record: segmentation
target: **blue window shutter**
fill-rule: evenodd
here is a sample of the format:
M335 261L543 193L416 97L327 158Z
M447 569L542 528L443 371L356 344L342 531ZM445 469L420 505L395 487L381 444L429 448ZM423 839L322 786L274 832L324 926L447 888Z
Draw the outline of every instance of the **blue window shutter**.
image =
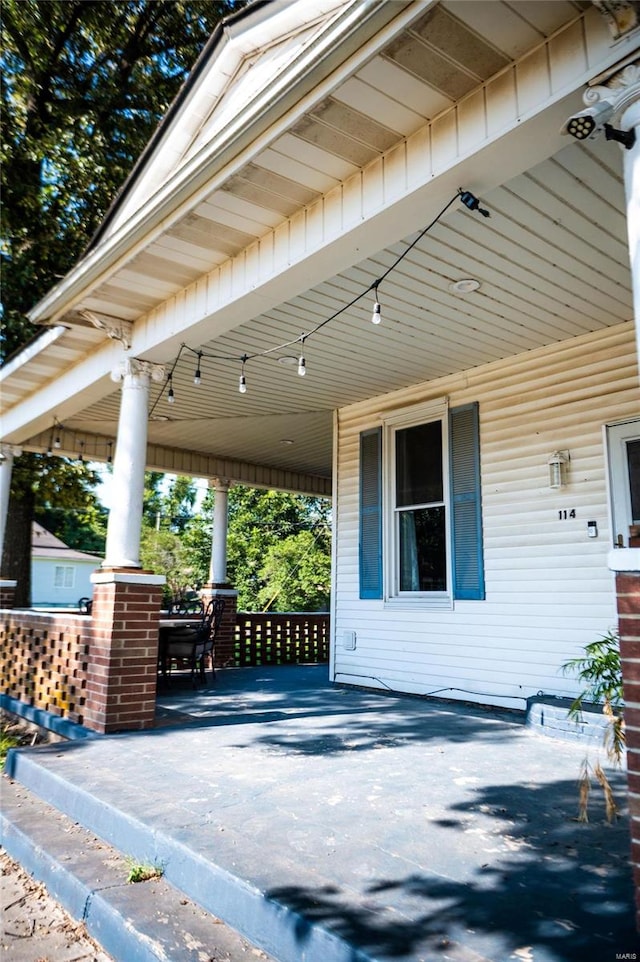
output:
M451 481L452 533L454 598L464 600L482 600L485 596L482 532L480 475L480 452L478 402L449 410L450 477Z
M382 599L382 432L381 427L360 433L360 542L359 547L360 599Z

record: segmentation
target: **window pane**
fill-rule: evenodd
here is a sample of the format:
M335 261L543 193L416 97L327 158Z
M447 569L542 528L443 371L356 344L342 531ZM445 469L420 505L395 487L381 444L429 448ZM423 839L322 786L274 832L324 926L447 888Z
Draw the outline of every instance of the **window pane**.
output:
M429 423L396 431L396 495L398 507L443 501L442 432L442 425L439 420Z
M400 591L446 591L446 550L445 527L445 509L443 506L402 512L399 515L400 565Z

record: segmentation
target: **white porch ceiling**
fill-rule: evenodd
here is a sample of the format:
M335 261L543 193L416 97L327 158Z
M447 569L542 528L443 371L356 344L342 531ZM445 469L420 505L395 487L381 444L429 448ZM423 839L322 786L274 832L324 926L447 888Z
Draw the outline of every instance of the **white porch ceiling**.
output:
M239 362L221 357L260 353L301 336L341 309L379 278L416 236L392 237L385 249L223 335L188 346L218 357L202 359L202 384L192 384L197 357L184 350L172 376L176 403L168 405L165 389L153 384L149 439L151 445L330 478L332 457L332 413L334 408L630 320L632 314L620 148L602 141L569 144L557 154L481 198L492 214L488 220L457 205L413 249L379 289L384 321L378 328L370 324L371 295L329 323L305 345L308 375L298 378L295 364L281 363L281 357L298 355L298 346L250 361L246 369L248 393L238 395ZM11 404L103 343L104 333L77 325L78 310L88 310L112 325L136 320L245 249L378 158L581 14L591 4L569 0L478 3L449 0L434 6L398 3L398 11L415 8L416 17L381 50L226 180L82 297L64 322L74 324L23 379L8 378L3 399ZM71 437L115 438L120 392L115 384L63 422ZM481 289L464 297L450 292L449 283L469 277L479 280ZM216 118L215 111L201 121L197 144L202 145ZM176 352L161 359L171 367Z

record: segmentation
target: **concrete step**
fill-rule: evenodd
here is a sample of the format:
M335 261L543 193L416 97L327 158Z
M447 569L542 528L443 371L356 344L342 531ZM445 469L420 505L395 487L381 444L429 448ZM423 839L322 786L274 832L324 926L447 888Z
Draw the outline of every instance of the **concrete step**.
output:
M76 919L84 923L88 931L117 962L231 962L275 962L274 958L252 945L234 930L206 911L161 877L133 884L127 881L134 860L113 847L17 782L3 775L1 788L2 806L0 821L3 848L35 878L45 884L50 894Z

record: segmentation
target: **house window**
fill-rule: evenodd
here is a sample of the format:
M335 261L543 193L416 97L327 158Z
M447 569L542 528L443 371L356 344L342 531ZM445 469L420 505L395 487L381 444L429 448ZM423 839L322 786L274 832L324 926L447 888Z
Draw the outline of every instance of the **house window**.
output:
M443 592L447 590L447 570L446 523L447 509L444 496L442 421L439 420L393 431L395 452L394 464L395 482L394 513L395 575L398 592Z
M453 599L477 600L484 598L479 446L478 405L473 404L447 411L444 404L402 413L387 420L384 428L361 434L360 563L360 598L382 598L395 603L402 601L450 605Z
M73 588L75 579L75 568L72 566L68 566L56 565L54 573L54 587L58 589Z

